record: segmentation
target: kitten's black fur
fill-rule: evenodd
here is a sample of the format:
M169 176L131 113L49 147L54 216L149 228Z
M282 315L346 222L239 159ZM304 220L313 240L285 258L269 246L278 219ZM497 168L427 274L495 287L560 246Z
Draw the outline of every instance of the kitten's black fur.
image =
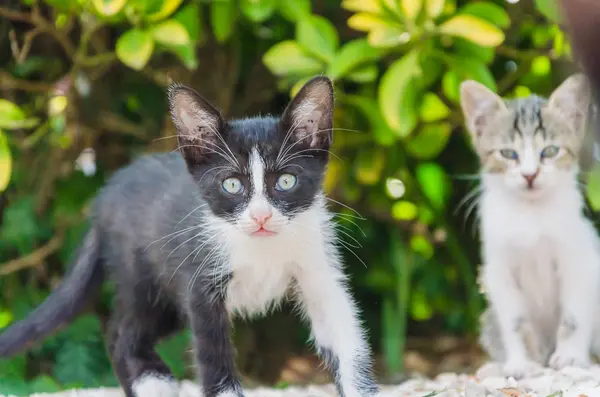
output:
M209 213L233 223L253 195L248 163L251 147L258 151L265 164L266 195L274 207L290 218L310 208L320 191L332 136L333 92L331 82L322 76L307 83L290 104L280 120L273 118L256 118L226 122L218 111L191 89L177 85L171 87L169 93L172 114L177 129L181 153L160 154L142 157L113 176L96 199L90 226L72 268L61 285L27 318L13 325L0 336L0 355L5 357L19 352L28 344L46 337L61 324L71 320L93 296L100 286L105 272L116 284L116 301L108 337L108 349L117 375L128 397L134 397L134 382L146 374L170 378L170 371L153 349L156 342L186 325L191 326L198 373L205 397L213 397L225 392L243 395L234 364L234 350L229 337L230 319L223 293L232 274L220 270L221 261L212 259L211 252L219 248L211 242L210 220L202 214ZM370 373L371 365L368 356L356 358L356 382L362 396L371 396L378 392ZM271 189L277 176L284 172L296 174L299 183L289 193ZM223 180L232 175L240 178L246 188L243 195L231 195L221 188ZM312 100L314 117L298 120L298 108L308 99ZM290 150L287 164L276 160L282 146ZM329 361L335 363L336 355L322 345ZM197 249L196 239L205 244L204 249Z

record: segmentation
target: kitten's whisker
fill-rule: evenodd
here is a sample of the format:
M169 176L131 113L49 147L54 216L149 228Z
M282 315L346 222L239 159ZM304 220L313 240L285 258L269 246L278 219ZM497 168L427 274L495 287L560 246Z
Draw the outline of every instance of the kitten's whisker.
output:
M457 215L458 211L471 200L476 197L483 191L483 187L480 185L473 189L465 195L457 205L453 215Z
M191 211L184 217L175 225L175 229L180 224L188 217L193 213L199 209L204 207L208 205L208 203L203 203Z
M360 226L355 222L351 219L343 216L345 214L340 214L336 213L335 215L334 213L334 217L338 217L342 219L344 221L348 222L352 224L360 231L364 238L365 236L366 238L366 234ZM338 222L336 222L336 224L341 224Z
M329 201L330 201L343 207L355 213L358 218L358 219L365 220L366 220L359 212L349 206L329 197L323 195L322 197Z
M174 235L183 234L189 231L196 229L201 226L198 225L197 226L193 226L177 231L174 232L155 240L147 245L144 250L145 251L152 245L162 240L170 237Z

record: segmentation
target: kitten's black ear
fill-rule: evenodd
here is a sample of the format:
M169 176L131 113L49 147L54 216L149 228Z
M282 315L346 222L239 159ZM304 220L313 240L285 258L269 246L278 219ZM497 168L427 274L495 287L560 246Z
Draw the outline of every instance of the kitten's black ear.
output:
M291 102L286 108L281 118L280 125L280 130L285 136L290 132L293 140L305 142L310 148L328 149L333 140L333 118L334 104L333 85L330 79L326 77L320 76L308 81L295 96Z
M574 74L568 78L552 92L549 98L548 107L557 111L556 114L560 115L574 131L578 133L582 131L585 125L589 106L591 99L591 92L589 80L582 74Z
M199 163L207 153L214 153L217 146L222 143L225 122L219 111L192 89L180 84L172 84L168 89L168 94L171 116L177 131L179 148L189 165Z
M483 130L487 128L491 119L500 111L508 109L502 98L482 84L473 80L466 80L460 84L460 101L461 107L467 128L472 135L476 143L477 139L481 136Z

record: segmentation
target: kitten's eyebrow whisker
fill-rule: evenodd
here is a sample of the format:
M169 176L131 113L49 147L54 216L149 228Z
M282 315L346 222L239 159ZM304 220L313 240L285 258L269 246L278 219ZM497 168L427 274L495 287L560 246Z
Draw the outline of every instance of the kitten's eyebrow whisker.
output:
M347 205L333 199L329 197L322 195L323 198L334 203L339 205L355 213L359 219L364 220L366 220L366 218L364 217L357 211L351 207Z
M209 147L201 145L194 144L191 144L187 145L181 145L176 148L173 152L186 147L191 147L203 149L207 151L208 153L212 153L216 154L220 156L229 163L237 170L241 170L241 168L234 162L230 159L228 155L221 151L217 151Z

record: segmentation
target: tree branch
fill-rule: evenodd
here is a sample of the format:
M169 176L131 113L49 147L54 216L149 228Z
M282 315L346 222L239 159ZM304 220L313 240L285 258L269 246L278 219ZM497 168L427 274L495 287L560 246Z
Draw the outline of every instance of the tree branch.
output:
M53 89L53 85L48 83L31 81L20 79L15 78L7 72L0 70L0 86L6 89L16 89L24 91L33 92L48 92Z
M61 232L49 240L46 244L29 254L19 258L0 264L0 276L3 276L28 268L40 266L45 259L62 247L63 240L63 236Z

